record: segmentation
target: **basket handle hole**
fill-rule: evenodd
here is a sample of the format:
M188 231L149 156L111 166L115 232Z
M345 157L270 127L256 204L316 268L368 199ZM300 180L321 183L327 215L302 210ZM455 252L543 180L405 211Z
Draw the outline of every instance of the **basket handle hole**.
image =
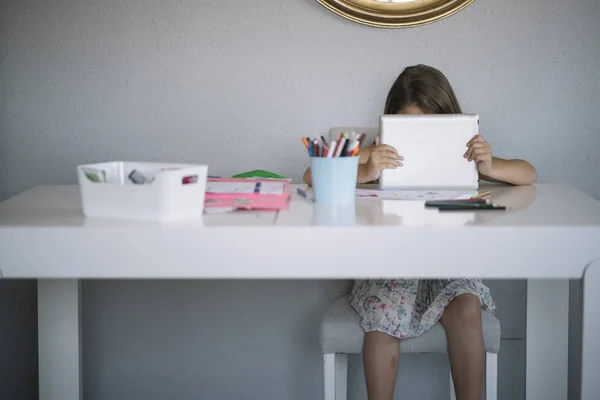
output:
M186 176L182 178L182 185L192 184L196 184L198 181L198 175L189 175L191 176Z

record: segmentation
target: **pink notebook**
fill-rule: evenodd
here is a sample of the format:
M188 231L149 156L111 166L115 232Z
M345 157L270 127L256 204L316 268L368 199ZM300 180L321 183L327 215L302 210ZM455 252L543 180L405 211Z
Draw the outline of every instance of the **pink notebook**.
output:
M289 201L289 186L290 180L260 179L226 178L209 178L206 185L205 204L205 208L231 208L246 209L269 210L277 210L285 208Z

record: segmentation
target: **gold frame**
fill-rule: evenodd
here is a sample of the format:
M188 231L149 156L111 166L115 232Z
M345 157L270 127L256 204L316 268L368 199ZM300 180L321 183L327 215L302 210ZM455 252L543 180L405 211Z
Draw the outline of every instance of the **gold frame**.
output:
M389 28L402 28L418 26L434 22L456 13L470 4L474 0L418 0L399 2L368 0L316 0L323 6L337 14L350 20L369 26Z

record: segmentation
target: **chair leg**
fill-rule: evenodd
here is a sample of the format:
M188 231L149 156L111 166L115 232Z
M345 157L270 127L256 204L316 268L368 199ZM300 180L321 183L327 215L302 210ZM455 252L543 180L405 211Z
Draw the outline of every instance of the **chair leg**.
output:
M486 381L485 385L486 395L486 400L497 400L497 388L498 372L497 359L498 355L494 353L486 353Z
M323 354L324 370L324 400L346 400L347 396L347 354Z
M452 373L450 369L451 368L449 368L450 394L450 400L456 400L456 396L453 379Z

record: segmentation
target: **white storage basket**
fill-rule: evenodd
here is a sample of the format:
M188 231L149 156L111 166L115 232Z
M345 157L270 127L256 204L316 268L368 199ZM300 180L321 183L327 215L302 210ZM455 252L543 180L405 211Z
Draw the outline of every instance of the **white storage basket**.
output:
M159 163L121 162L107 162L77 166L77 170L84 216L89 217L122 218L163 221L178 220L203 216L205 191L208 168L206 165ZM136 184L130 180L129 175L135 170L148 178L148 182L141 184ZM92 179L94 174L89 175L90 171L98 171L102 182L96 182Z

